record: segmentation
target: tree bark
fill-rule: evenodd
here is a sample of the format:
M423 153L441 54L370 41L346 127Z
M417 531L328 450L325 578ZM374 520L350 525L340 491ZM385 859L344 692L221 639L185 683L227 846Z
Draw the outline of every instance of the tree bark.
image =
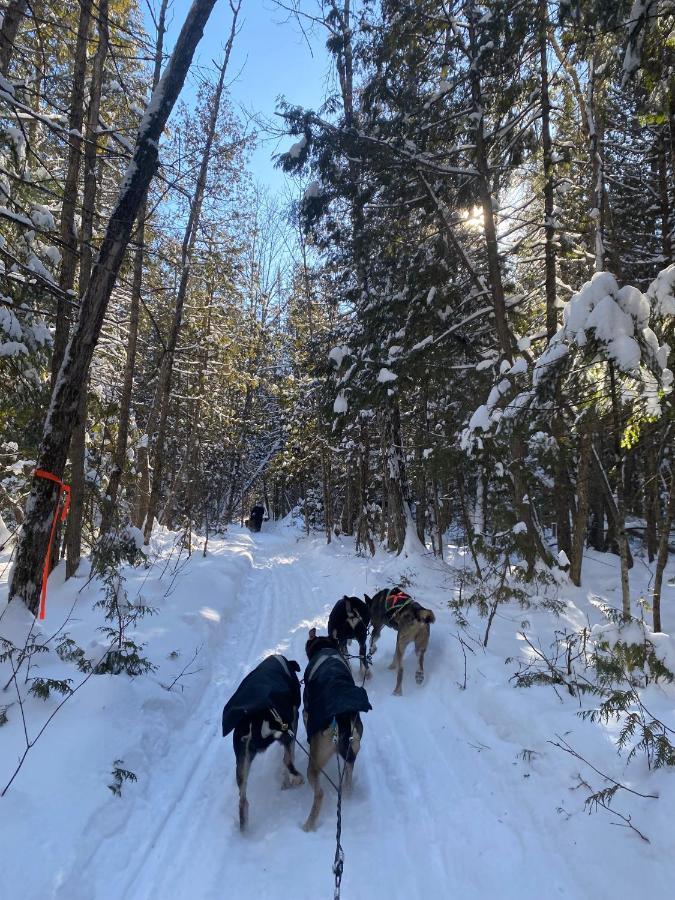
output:
M656 435L654 429L647 427L645 440L643 489L644 497L644 515L646 523L646 541L649 563L653 562L658 552L658 544L657 527L659 515L658 490L658 453L656 443Z
M59 288L66 294L73 291L77 259L77 237L75 223L75 216L78 194L78 184L81 156L82 131L84 116L84 95L88 33L91 16L92 0L81 0L80 14L76 42L68 124L69 132L69 144L60 223L60 235L62 260L59 275ZM52 391L62 362L68 335L70 317L68 300L60 294L57 298L57 307L52 357L51 382Z
M583 425L582 429L577 476L577 497L573 536L570 557L570 578L575 585L581 586L581 575L588 519L589 505L589 484L592 442L591 431L587 425Z
M93 256L93 243L95 208L98 183L98 129L105 62L108 51L108 0L100 0L97 19L99 40L92 67L84 160L84 183L81 224L80 281L80 294L85 295L90 281ZM87 378L80 399L70 447L71 467L71 501L70 512L66 528L66 579L74 575L79 565L81 554L83 513L84 507L87 401Z
M62 477L73 428L73 421L84 389L89 368L108 304L143 196L157 168L159 140L184 82L196 48L216 0L193 0L163 77L155 91L141 123L132 159L120 187L119 195L111 214L88 289L81 302L78 320L69 341L54 389L43 429L43 436L37 457L38 467ZM33 613L38 609L42 566L46 552L59 489L52 481L34 477L10 586L10 599L21 598Z
M653 629L656 633L662 630L661 620L661 598L663 579L669 552L668 546L670 533L675 516L675 462L671 462L671 472L669 496L660 525L659 545L653 592Z
M0 32L0 74L7 76L15 47L15 43L21 21L24 15L27 4L27 0L13 0L8 5L5 11Z
M671 223L670 201L668 188L669 182L666 148L666 131L664 127L660 132L657 144L658 174L658 191L660 203L660 222L662 250L664 261L663 268L673 262L673 237Z
M619 547L621 568L622 610L624 618L629 619L631 613L628 557L629 551L625 523L625 507L623 457L620 444L621 419L613 363L609 362L610 389L615 437L615 450L617 461L616 513L617 540Z

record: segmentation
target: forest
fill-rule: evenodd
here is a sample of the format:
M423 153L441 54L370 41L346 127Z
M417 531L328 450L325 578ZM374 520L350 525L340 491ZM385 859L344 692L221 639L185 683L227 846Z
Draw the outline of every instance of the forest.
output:
M667 714L645 712L633 679L673 681L675 648L659 652L674 627L675 413L672 372L675 313L675 2L671 0L128 0L1 0L0 25L0 571L7 593L0 614L0 656L18 696L44 644L3 626L4 609L39 622L55 602L54 624L67 614L64 598L99 580L96 627L110 644L98 671L137 677L152 671L136 632L155 609L122 604L121 577L170 544L182 559L206 560L225 535L240 534L255 503L266 508L263 532L291 521L298 538L346 558L363 573L418 558L459 572L448 602L457 628L478 621L482 649L507 608L516 619L538 604L558 615L565 590L609 599L603 613L614 629L641 628L638 643L619 637L595 651L592 693L607 687L597 718L630 724L619 750L635 739L651 767L675 765L672 694ZM250 118L236 101L235 50L249 39L246 16L261 17L326 50L322 103L308 109L291 94L277 97L274 116ZM549 682L577 697L586 689L571 674L583 646L568 634L551 657L530 637L533 657L519 672L519 686ZM253 152L270 145L282 190L259 183L250 165ZM220 56L193 63L216 15ZM45 677L32 693L70 697L69 680ZM73 641L59 655L88 675L84 650ZM462 654L467 687L467 645L461 636L452 652ZM598 577L612 568L611 588L598 587ZM0 726L9 709L0 693Z
M650 559L659 558L653 593L655 629L675 499L671 461L673 423L668 342L675 314L672 221L675 111L671 3L538 2L321 4L321 10L294 9L300 25L323 28L335 71L335 90L315 112L283 102L280 121L293 141L278 161L298 189L286 204L255 187L245 169L253 134L242 126L224 88L240 5L232 4L231 32L215 71L200 73L195 107L180 106L161 140L161 167L135 208L114 277L94 313L85 302L131 160L140 117L163 66L166 2L153 12L157 32L147 34L136 4L82 4L68 16L48 3L39 17L20 0L8 5L2 27L2 342L0 346L2 479L0 501L6 529L25 529L10 592L33 608L58 486L42 479L27 502L36 462L71 485L71 511L52 548L53 562L65 555L68 574L103 535L130 522L149 539L155 521L172 528L215 530L240 515L259 494L277 519L299 505L308 527L354 536L356 547L372 553L377 540L399 553L410 530L442 556L442 536L452 522L464 528L468 541L524 557L529 571L553 561L548 534L579 585L585 545L621 555L624 611L631 612L629 528L640 528ZM65 415L47 414L75 322L87 328Z

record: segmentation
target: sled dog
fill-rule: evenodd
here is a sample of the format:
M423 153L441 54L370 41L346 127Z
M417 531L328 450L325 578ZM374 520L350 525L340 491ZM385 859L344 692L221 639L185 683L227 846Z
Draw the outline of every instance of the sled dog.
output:
M402 695L403 664L403 655L409 643L414 642L417 659L416 682L421 685L424 680L424 658L430 638L430 625L435 622L434 612L423 607L399 587L379 591L372 598L365 594L365 602L369 610L372 627L370 646L370 654L375 653L377 642L385 625L397 630L397 638L394 656L389 668L398 670L394 695Z
M304 779L296 769L294 763L294 747L300 703L300 686L296 672L300 671L299 664L280 655L270 655L245 677L223 710L222 725L223 737L233 730L233 744L236 766L236 779L239 791L239 824L242 831L247 827L249 806L246 794L248 778L252 760L277 740L283 747L284 776L282 786L288 787L304 783Z
M344 761L339 768L342 773L341 784L348 793L351 788L354 764L359 751L363 728L359 713L368 711L371 707L365 689L355 685L350 667L339 651L337 641L330 637L317 637L315 629L311 629L306 645L308 662L304 675L303 714L309 745L309 758L307 778L314 791L313 803L304 827L305 832L315 829L324 794L321 784L321 772L333 755L337 754Z
M366 657L367 629L370 622L370 614L367 606L361 598L344 596L335 605L332 610L328 622L328 635L337 641L339 650L347 659L348 643L353 640L357 641L359 646L360 675L362 682L368 673L368 663Z

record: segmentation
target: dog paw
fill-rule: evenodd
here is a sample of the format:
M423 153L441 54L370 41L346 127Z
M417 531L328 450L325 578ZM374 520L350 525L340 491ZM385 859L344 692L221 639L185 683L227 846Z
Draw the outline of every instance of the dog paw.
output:
M288 789L295 786L299 786L304 784L304 777L299 774L293 775L289 774L284 777L282 784L282 789Z
M310 833L314 831L315 831L315 825L307 820L302 827L302 830L306 833Z
M393 694L395 696L402 696L402 689L399 687L398 687L394 689Z
M393 662L388 666L388 670L395 670L397 667L396 663L394 662Z
M416 672L415 676L416 682L419 685L423 684L424 680L424 676L425 677L423 672Z

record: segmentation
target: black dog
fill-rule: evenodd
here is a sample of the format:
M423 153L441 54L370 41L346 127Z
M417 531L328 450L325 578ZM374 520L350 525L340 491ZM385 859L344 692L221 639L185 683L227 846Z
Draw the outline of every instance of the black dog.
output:
M224 708L222 723L224 737L233 730L233 744L236 762L236 778L239 791L239 819L241 831L246 828L248 820L248 802L246 796L247 781L251 763L256 755L264 751L275 741L279 741L285 750L283 760L285 768L283 787L302 784L304 780L294 766L294 743L297 726L300 701L300 686L296 672L300 671L299 664L280 655L273 655L268 657L246 676Z
M339 652L337 641L329 637L317 637L315 628L311 630L305 647L309 661L304 676L303 713L310 749L307 777L314 790L313 805L304 827L306 831L314 830L322 802L321 771L336 752L344 759L344 785L348 791L351 787L353 768L360 746L363 728L359 713L372 709L365 689L355 686L350 667Z
M366 645L367 639L367 628L370 622L370 613L365 602L359 598L344 596L332 609L328 622L328 635L338 642L338 647L346 658L348 645L351 640L356 640L359 645L360 675L363 681L368 673L368 666Z

